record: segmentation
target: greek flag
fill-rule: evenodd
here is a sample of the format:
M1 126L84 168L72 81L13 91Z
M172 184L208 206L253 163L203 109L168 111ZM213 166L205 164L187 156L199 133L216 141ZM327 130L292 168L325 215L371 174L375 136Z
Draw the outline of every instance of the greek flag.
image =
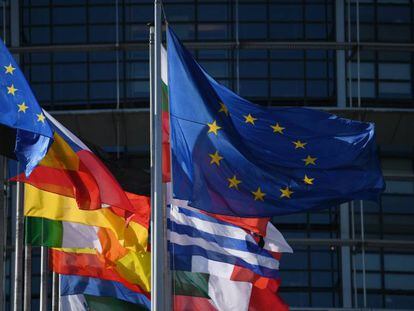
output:
M167 223L168 228L169 250L172 255L171 259L172 269L177 270L196 272L202 272L221 276L225 269L231 271L234 266L239 266L250 270L256 274L270 278L277 278L279 266L278 253L287 252L292 252L291 248L277 229L269 223L266 237L261 240L250 233L236 226L201 213L187 206L185 201L174 200L169 209L169 215Z

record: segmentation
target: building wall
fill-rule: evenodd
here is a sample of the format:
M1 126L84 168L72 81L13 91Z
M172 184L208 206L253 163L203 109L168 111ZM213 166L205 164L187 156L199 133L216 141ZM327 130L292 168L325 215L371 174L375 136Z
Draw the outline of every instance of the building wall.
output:
M275 218L274 222L290 241L295 250L295 254L283 256L281 267L282 283L281 294L292 307L314 308L333 307L412 309L414 305L414 211L414 141L410 135L414 129L413 71L414 55L414 3L409 0L285 0L228 0L164 0L164 8L169 23L190 47L201 64L219 81L251 100L262 105L288 106L295 105L350 110L355 112L352 117L376 122L382 163L387 182L387 188L379 203L355 202L325 211L300 214ZM17 47L15 51L39 101L73 130L112 152L119 151L122 160L133 166L148 167L148 122L135 122L147 118L149 103L148 29L147 22L152 21L152 0L22 0L7 2L1 19L7 44ZM38 271L38 251L34 250L34 272ZM33 292L35 307L39 296L36 285ZM38 285L39 275L34 273L33 283ZM10 277L12 263L8 260L7 272ZM6 286L9 300L10 284L8 279ZM128 115L131 119L125 122L120 117ZM13 242L9 230L8 246Z

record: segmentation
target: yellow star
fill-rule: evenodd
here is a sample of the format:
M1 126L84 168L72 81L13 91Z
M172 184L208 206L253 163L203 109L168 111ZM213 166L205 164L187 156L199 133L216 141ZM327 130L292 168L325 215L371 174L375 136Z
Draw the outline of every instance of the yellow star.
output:
M29 107L25 104L25 103L24 101L22 104L17 104L17 105L19 108L18 112L23 112L24 114Z
M222 112L226 114L227 117L228 115L228 109L224 103L221 102L219 103L221 107L219 110L219 112Z
M254 198L255 202L257 200L265 201L264 200L265 195L267 194L262 192L260 187L257 187L259 188L255 191L252 191L253 196L254 194Z
M210 164L216 163L215 164L218 166L220 166L220 161L224 158L219 155L218 151L217 151L213 154L209 154L209 155L211 158Z
M309 155L306 157L308 158L302 159L304 161L306 166L310 164L315 165L316 165L315 161L318 159L316 157L314 158Z
M229 182L229 186L227 187L231 188L235 187L238 191L238 184L239 184L242 182L236 178L236 175L235 175L231 178L227 178L227 179Z
M283 197L290 198L291 198L291 196L293 193L294 192L290 190L289 187L287 187L284 189L282 188L280 189L281 193L280 197L283 198Z
M302 143L299 139L298 141L295 141L291 142L295 145L295 149L296 149L300 148L305 149L305 145L307 145L307 143L303 142Z
M9 74L13 75L13 72L16 68L13 67L11 63L10 62L9 66L4 66L5 70L6 68L5 74L11 73Z
M245 120L245 123L252 123L250 124L255 125L254 121L258 120L256 119L258 118L254 118L251 114L246 115L248 116L244 116Z
M283 134L283 130L286 128L280 126L279 123L274 124L276 125L271 125L271 129L272 128L274 133L278 133Z
M308 184L309 185L313 185L314 178L309 178L305 173L304 180L303 178L304 183Z
M36 114L37 118L37 121L40 122L45 123L45 115L44 117L43 113L39 113L41 114Z
M15 88L13 84L9 87L7 87L8 91L8 94L12 94L14 97L15 93L18 89Z
M207 123L207 124L209 128L208 133L215 133L213 134L218 135L218 130L222 128L221 127L217 125L215 120L211 123Z

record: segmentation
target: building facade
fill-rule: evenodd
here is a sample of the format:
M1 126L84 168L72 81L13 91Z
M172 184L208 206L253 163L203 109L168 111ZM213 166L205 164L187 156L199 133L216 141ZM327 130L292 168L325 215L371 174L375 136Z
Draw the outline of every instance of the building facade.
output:
M294 310L349 309L414 309L414 140L414 2L408 0L164 0L164 10L167 20L209 73L219 81L255 103L270 106L305 106L323 109L351 118L375 123L382 165L387 186L379 203L357 201L324 211L279 217L272 220L294 248L294 254L284 256L281 263L281 295ZM1 22L4 40L15 54L41 105L81 137L93 142L131 166L145 168L149 167L149 83L148 22L153 21L153 0L10 0L2 2ZM13 242L12 233L13 203L8 205L7 250L5 291L8 309L10 305ZM39 296L38 250L33 250L33 308L37 308Z

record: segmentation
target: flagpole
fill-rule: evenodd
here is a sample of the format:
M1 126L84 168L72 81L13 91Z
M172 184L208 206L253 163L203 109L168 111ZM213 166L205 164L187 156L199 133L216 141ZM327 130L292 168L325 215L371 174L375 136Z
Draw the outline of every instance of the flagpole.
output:
M152 106L153 118L153 154L154 160L153 167L154 183L153 194L154 199L151 217L152 217L152 243L151 247L152 257L152 287L151 310L159 311L166 310L165 300L166 286L166 253L164 241L165 237L164 220L164 210L162 176L162 107L161 96L162 92L161 85L161 44L162 38L161 5L161 0L154 0L154 64L153 81L154 93Z
M24 293L23 291L24 299L23 297L24 306L23 310L26 311L30 311L31 309L31 288L32 284L31 280L31 276L32 268L31 270L32 262L32 249L31 245L25 245L24 248Z
M59 309L59 289L60 285L59 280L59 274L55 272L53 272L52 275L52 311L58 311Z
M14 294L13 301L13 310L18 311L22 310L23 302L22 303L23 295L22 297L23 277L23 234L24 230L23 223L23 193L24 191L23 184L17 181L16 186L16 215L15 250L14 283L13 290ZM19 170L19 164L18 167Z
M5 222L8 219L5 217L6 201L6 187L5 183L6 175L6 161L5 157L0 157L0 225L2 229L0 236L0 286L5 289L5 265L4 267L5 260L6 240L7 242L6 235L6 231L4 230L5 226ZM0 311L5 311L5 299L4 290L0 290Z
M48 247L44 246L41 246L41 257L40 278L40 311L47 311L48 309Z

